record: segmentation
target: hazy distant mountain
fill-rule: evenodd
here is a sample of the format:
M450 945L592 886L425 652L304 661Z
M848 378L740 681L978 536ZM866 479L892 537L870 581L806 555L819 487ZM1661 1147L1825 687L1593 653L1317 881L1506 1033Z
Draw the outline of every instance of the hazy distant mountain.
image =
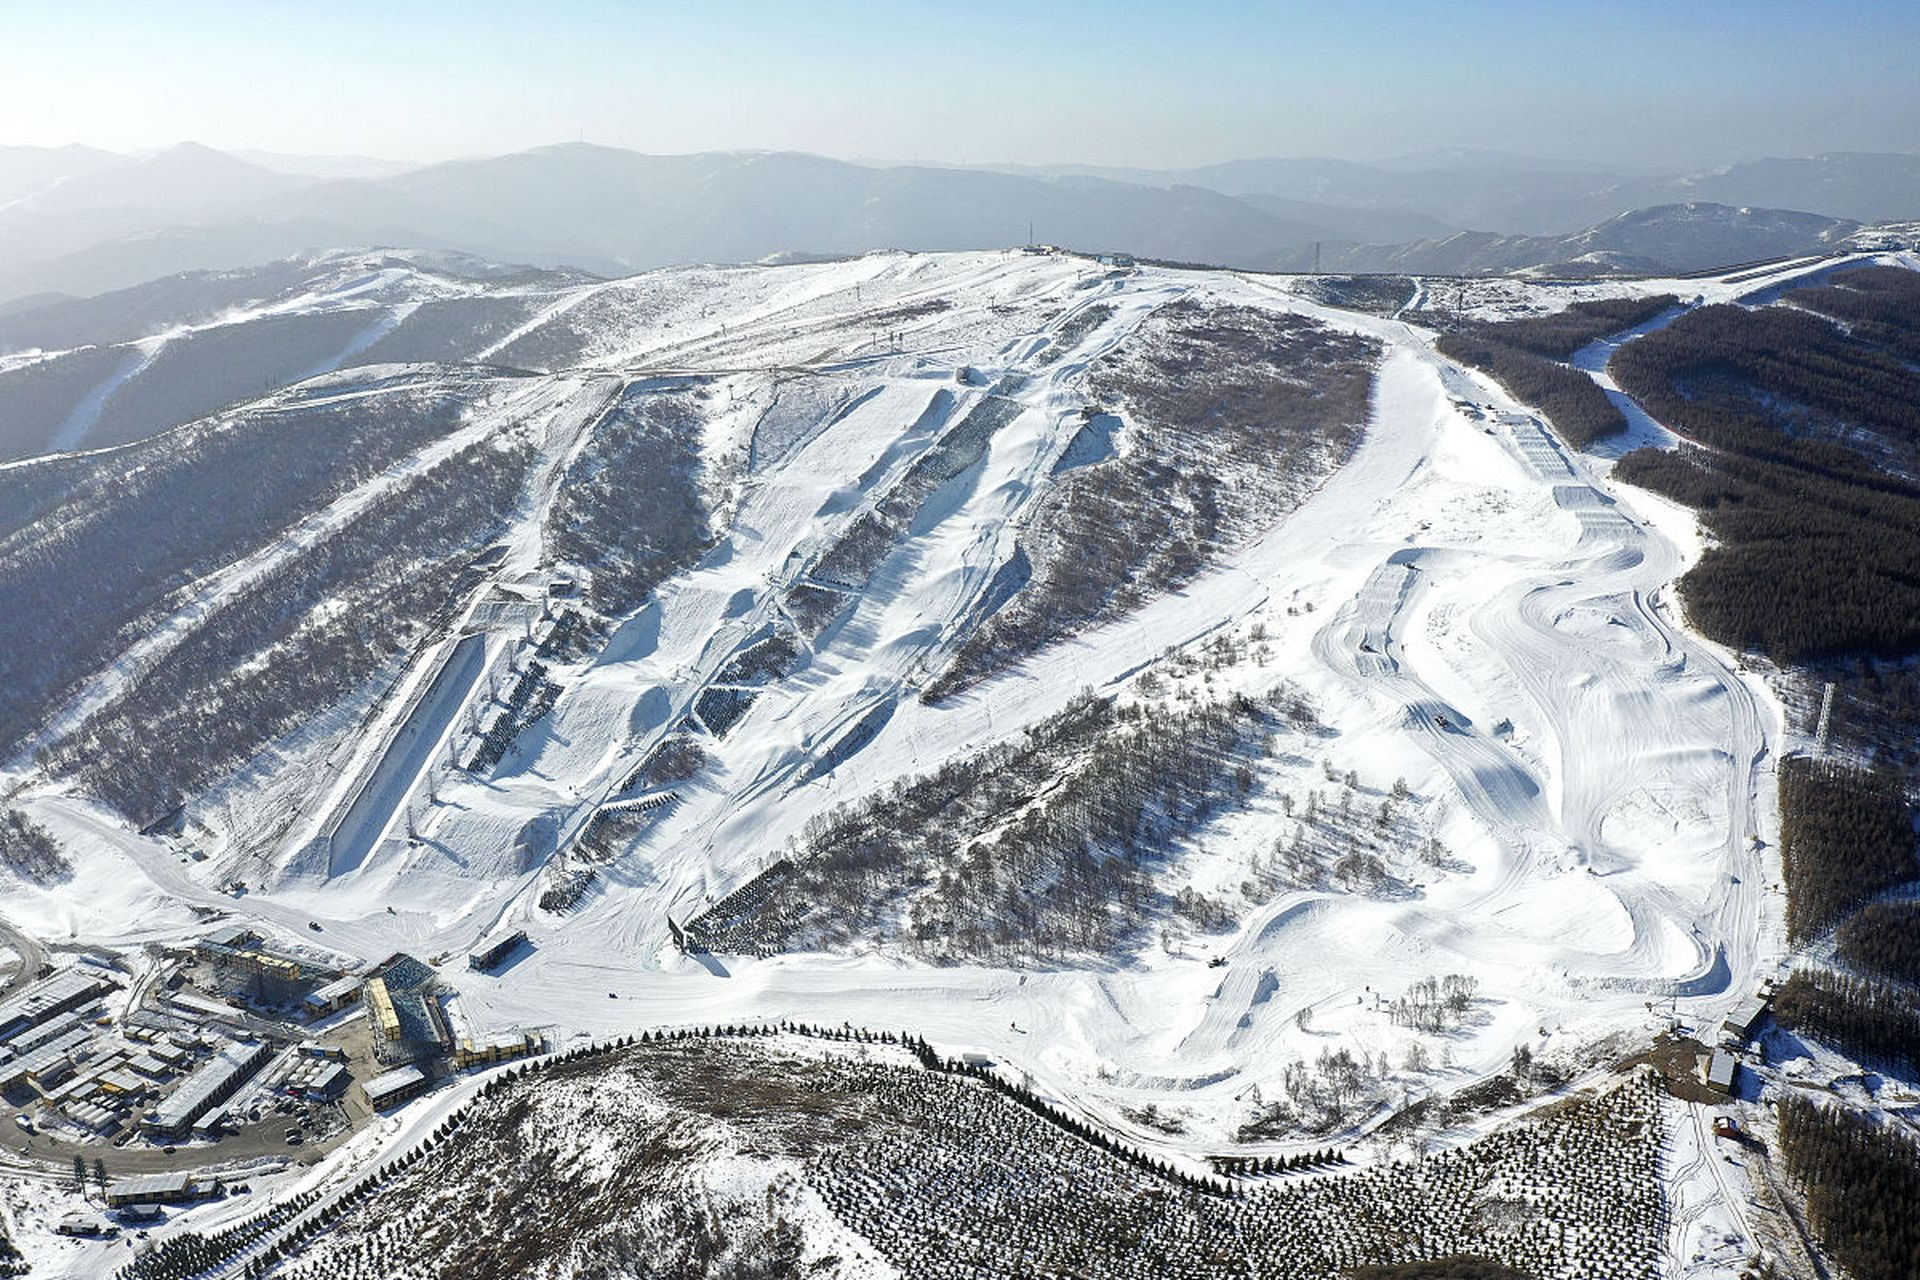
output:
M1541 234L1563 232L1634 206L1606 207L1609 197L1596 194L1613 190L1622 180L1620 175L1553 166L1537 169L1439 164L1432 168L1411 168L1412 160L1390 167L1326 158L1254 158L1180 170L1105 169L1065 167L1052 172L1100 177L1144 185L1194 185L1238 197L1264 196L1329 206L1420 216L1453 228L1490 228L1509 233Z
M127 163L123 156L78 145L70 145L56 148L0 146L0 208L48 189L77 176Z
M125 219L101 215L59 236L54 228L38 227L40 243L79 240L36 258L16 255L10 247L19 242L0 229L0 299L43 293L86 296L125 288L179 272L233 269L267 263L285 257L342 246L405 246L433 249L467 249L469 244L408 226L353 225L310 219L233 218L216 221L189 221L151 231L128 230ZM79 232L104 227L108 233L90 238Z
M1691 272L1750 260L1831 250L1860 228L1858 222L1821 215L1697 202L1661 206L1624 213L1573 235L1553 237L1507 236L1469 232L1413 244L1359 246L1323 255L1325 270L1441 274L1527 273L1576 276Z
M1657 169L1625 166L1577 158L1552 158L1488 148L1448 147L1408 154L1374 162L1373 167L1394 171L1465 171L1481 173L1524 172L1546 173L1555 172L1622 177L1655 173Z
M186 207L252 197L300 185L303 180L378 179L419 167L414 163L351 155L313 155L247 150L220 152L195 143L186 143L149 156L128 155L74 144L58 147L0 146L0 208L86 175L105 175L64 192L49 208L116 205Z
M245 161L276 172L325 180L356 179L376 179L390 176L420 167L417 163L357 155L312 155L245 149L237 149L231 154Z
M1015 245L1029 235L1083 249L1121 248L1143 256L1243 265L1266 261L1290 247L1326 241L1427 234L1446 229L1427 220L1343 214L1270 202L1264 207L1197 187L1140 187L1084 177L1043 179L988 171L925 167L876 168L792 153L715 153L660 157L570 143L504 156L435 165L377 180L310 182L239 162L205 166L228 185L242 175L264 193L193 210L188 218L154 217L112 199L50 219L22 209L0 217L0 298L27 292L96 293L175 271L231 267L330 245L398 244L461 249L498 259L613 273L701 261L753 261L779 254L848 255L879 247L937 250ZM110 188L103 182L81 187L71 205Z
M199 144L184 143L141 160L102 166L76 175L12 208L11 214L40 216L68 212L119 208L168 211L183 211L258 199L309 184L312 180L274 171Z
M1317 228L1313 241L1332 243L1359 241L1373 243L1410 241L1444 236L1458 229L1453 225L1421 213L1390 209L1370 209L1322 204L1263 194L1247 194L1235 198L1273 216L1296 222L1302 229Z
M1691 200L1709 200L1723 203L1807 209L1866 222L1912 219L1920 215L1920 154L1830 153L1809 158L1758 160L1691 177L1670 180L1664 187Z
M1920 155L1893 153L1836 153L1808 158L1758 160L1696 174L1634 174L1601 166L1459 149L1373 164L1318 158L1256 158L1176 171L1065 166L1021 172L1074 174L1147 185L1195 185L1238 197L1266 196L1357 209L1411 213L1438 220L1448 226L1511 235L1563 235L1629 211L1674 203L1702 202L1809 211L1867 222L1920 216ZM1391 241L1399 236L1355 237Z
M0 205L0 300L32 293L93 294L179 271L247 266L292 254L335 247L393 245L466 251L492 259L613 274L680 264L844 255L880 248L939 250L1016 245L1028 236L1082 250L1121 249L1146 257L1244 267L1310 268L1316 243L1327 269L1496 270L1591 258L1594 268L1703 266L1797 248L1820 231L1764 218L1692 219L1623 244L1602 243L1634 224L1623 223L1590 246L1552 244L1650 206L1726 204L1760 210L1805 209L1837 220L1920 216L1920 156L1844 155L1749 164L1689 177L1650 177L1484 152L1449 152L1372 165L1329 159L1252 159L1180 171L874 166L777 151L657 156L578 143L438 164L380 176L325 179L292 173L190 144L137 160L79 149L0 155L0 188L28 192ZM337 158L263 157L318 173L359 163Z
M1085 248L1124 247L1143 255L1231 262L1325 235L1329 230L1197 188L1140 188L1082 178L1044 180L983 171L914 167L873 168L796 153L711 153L681 156L656 156L570 143L501 157L436 165L377 183L333 184L277 203L336 221L381 220L431 226L445 233L477 221L493 236L511 235L505 255L539 261L563 257L591 269L632 270L684 262L753 260L782 251L841 254L881 247L935 250L1018 244L1029 235Z
M261 228L233 215L265 198L313 184L313 180L275 172L197 144L183 144L140 160L97 153L82 159L82 170L0 207L0 298L35 292L88 293L124 286L179 270L246 265L275 258L356 229L326 228L320 240L287 235L288 228ZM182 253L183 241L196 246Z

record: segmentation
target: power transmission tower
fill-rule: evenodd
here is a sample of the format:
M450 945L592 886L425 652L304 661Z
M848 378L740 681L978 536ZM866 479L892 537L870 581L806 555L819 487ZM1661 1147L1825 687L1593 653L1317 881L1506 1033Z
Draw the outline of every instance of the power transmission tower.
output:
M1831 682L1825 682L1823 689L1822 700L1815 735L1815 756L1825 757L1827 750L1835 685Z

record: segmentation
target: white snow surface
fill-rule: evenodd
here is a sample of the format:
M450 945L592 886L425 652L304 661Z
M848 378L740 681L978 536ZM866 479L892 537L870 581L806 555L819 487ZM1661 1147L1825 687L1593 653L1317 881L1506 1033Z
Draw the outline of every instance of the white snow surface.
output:
M883 255L814 266L655 273L557 295L547 318L594 326L585 364L598 374L711 371L737 407L710 430L713 468L734 457L779 383L802 369L864 392L758 468L739 463L721 542L580 663L554 671L565 693L488 778L443 772L419 843L390 835L342 875L294 865L280 884L233 899L217 891L218 860L198 864L56 789L29 786L19 801L69 846L79 878L57 890L9 889L7 916L30 933L111 944L178 936L198 902L290 937L321 921L326 945L370 963L398 950L451 958L440 971L475 1026L553 1025L563 1041L667 1025L778 1019L915 1030L946 1052L977 1050L1131 1139L1177 1154L1219 1149L1288 1063L1343 1045L1393 1062L1393 1097L1442 1092L1504 1068L1514 1047L1566 1051L1652 1026L1652 1000L1704 1021L1747 994L1780 954L1779 904L1765 890L1780 712L1759 680L1681 625L1668 588L1701 551L1689 513L1607 479L1608 461L1571 452L1495 386L1436 355L1429 331L1314 305L1259 277L1147 268L1113 279L1070 259L995 254ZM1397 778L1457 864L1401 898L1300 890L1249 906L1235 931L1082 969L934 968L887 951L690 960L671 948L666 927L752 877L815 815L1024 730L1087 688L1126 693L1168 655L1258 625L1272 657L1216 676L1213 692L1291 681L1310 695L1332 735L1267 761L1252 804L1206 831L1180 873L1224 885L1293 826L1278 805L1352 769L1375 805ZM1302 314L1384 343L1369 425L1357 453L1310 498L1188 586L934 707L919 702L1080 422L1085 366L1161 305L1203 297ZM777 615L780 592L861 508L860 476L882 485L931 443L913 429L937 392L957 395L954 421L985 389L955 384L957 367L1033 375L982 465L943 490L798 676L768 686L675 806L618 856L572 914L538 911L541 872L515 863L515 837L539 819L566 842L735 652ZM1474 1018L1439 1038L1392 1025L1373 997L1454 971L1480 980ZM802 783L807 764L871 708L891 699L895 710L872 742L830 774ZM465 949L504 925L528 930L534 951L498 975L468 972ZM1038 339L1093 299L1114 311L1059 360L1037 364ZM561 416L579 373L499 407ZM1171 1139L1120 1114L1150 1101L1183 1115L1187 1132ZM516 571L538 560L541 506L533 501L514 543ZM1732 298L1715 282L1653 280L1619 289ZM273 548L208 582L229 592L287 549ZM317 536L368 497L348 494L293 535ZM949 307L899 320L874 316L934 299ZM1431 1066L1399 1070L1413 1041L1425 1040ZM107 672L73 710L113 693ZM552 463L578 438L551 431ZM461 436L496 428L488 413Z

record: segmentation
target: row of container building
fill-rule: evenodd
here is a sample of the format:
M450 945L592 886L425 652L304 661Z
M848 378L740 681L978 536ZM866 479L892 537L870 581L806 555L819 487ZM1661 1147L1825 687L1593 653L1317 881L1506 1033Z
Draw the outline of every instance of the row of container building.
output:
M119 988L105 970L90 966L78 966L50 976L0 1006L0 1091L30 1089L87 1131L104 1132L117 1128L126 1111L153 1092L185 1050L166 1042L149 1052L146 1047L103 1036L102 1027L110 1021L103 1001Z
M71 1011L92 1003L116 988L116 983L101 969L77 966L48 977L0 1005L0 1056L8 1056L16 1040L25 1033Z
M141 1129L162 1136L185 1136L200 1118L215 1106L231 1097L255 1072L272 1052L266 1043L232 1043L222 1047L207 1061L202 1064L155 1108L142 1118Z

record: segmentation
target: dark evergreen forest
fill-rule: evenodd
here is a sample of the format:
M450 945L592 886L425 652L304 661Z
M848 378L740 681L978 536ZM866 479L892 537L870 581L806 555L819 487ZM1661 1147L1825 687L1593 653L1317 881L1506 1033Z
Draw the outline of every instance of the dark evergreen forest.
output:
M1895 985L1828 970L1802 969L1792 974L1776 995L1773 1014L1784 1027L1840 1050L1861 1061L1911 1075L1920 1049L1920 1012L1910 994Z
M1896 778L1835 763L1793 757L1783 762L1780 773L1781 843L1788 898L1787 920L1790 936L1801 942L1822 932L1871 895L1915 876L1914 837L1904 790Z
M1808 1217L1835 1259L1857 1280L1910 1280L1920 1272L1920 1149L1912 1140L1860 1116L1789 1094L1779 1105L1781 1144L1788 1173L1807 1197Z
M1920 901L1872 903L1842 925L1836 935L1838 957L1854 968L1920 987Z
M1639 299L1627 298L1576 303L1559 313L1517 320L1466 325L1444 334L1437 345L1442 354L1489 374L1513 397L1545 414L1562 437L1579 449L1625 430L1626 418L1589 376L1565 363L1577 351L1596 340L1655 318L1677 302L1672 296Z
M1788 662L1858 651L1894 657L1920 648L1920 384L1912 353L1920 343L1920 273L1868 267L1836 274L1828 286L1790 291L1778 305L1755 309L1727 306L1706 307L1620 349L1611 366L1617 381L1655 417L1700 447L1637 450L1621 460L1617 476L1696 508L1716 543L1681 582L1690 616L1711 638Z

